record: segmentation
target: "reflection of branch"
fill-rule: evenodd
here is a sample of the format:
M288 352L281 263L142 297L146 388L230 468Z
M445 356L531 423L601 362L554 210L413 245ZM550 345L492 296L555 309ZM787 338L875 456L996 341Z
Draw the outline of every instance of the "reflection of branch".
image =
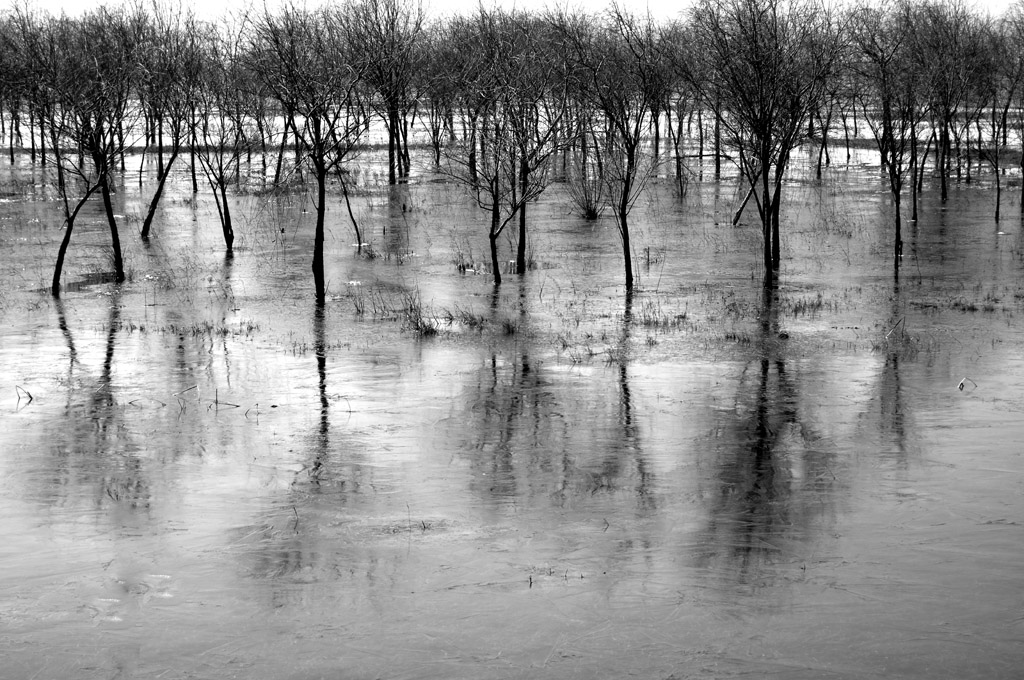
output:
M969 382L976 388L978 387L977 383L968 377L965 377L958 385L958 390L963 391L965 388L965 382Z
M215 390L215 399L213 403L207 408L218 407L222 405L237 408L241 406L233 403L219 401L218 390Z
M137 402L140 402L144 400L157 403L162 407L166 407L166 403L158 399L151 397L142 397L129 401L128 404L132 406L138 406Z
M902 324L905 330L905 316L900 318L892 328L886 333L885 338L888 339L891 334Z

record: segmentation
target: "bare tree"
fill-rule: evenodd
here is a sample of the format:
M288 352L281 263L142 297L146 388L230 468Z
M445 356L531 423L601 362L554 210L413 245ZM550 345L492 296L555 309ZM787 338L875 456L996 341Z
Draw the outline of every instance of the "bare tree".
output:
M648 132L652 110L659 107L653 98L662 88L654 82L663 61L657 38L657 30L650 15L640 19L614 4L602 25L595 26L564 13L557 18L557 27L573 50L586 103L603 118L606 124L602 142L603 174L619 233L623 254L625 287L628 294L634 288L633 257L628 216L655 169L655 159L643 153L642 145Z
M809 117L819 109L829 79L834 75L840 50L840 35L828 9L815 0L701 0L692 13L692 24L705 62L703 70L709 77L702 90L706 106L720 107L718 114L729 144L736 150L740 171L749 183L761 217L766 287L775 286L780 260L779 220L783 183L792 151L805 140Z
M428 136L433 155L434 165L440 167L443 146L455 139L454 120L458 90L452 69L458 65L459 52L451 23L437 24L425 33L420 50L422 66L418 73L425 112L421 111L419 118Z
M526 212L528 203L536 199L548 185L549 160L571 135L566 128L569 101L563 62L559 62L548 48L549 41L542 24L522 14L480 8L475 17L472 50L481 60L464 70L463 90L474 93L473 121L480 121L462 141L447 147L445 172L469 187L478 205L490 214L488 237L494 281L500 286L502 269L498 257L498 238L515 217L520 217L515 271L522 275L526 270Z
M243 127L244 121L241 111L239 81L244 82L245 67L242 63L240 45L241 36L235 31L206 24L202 28L203 65L196 94L198 117L195 124L193 149L212 192L219 218L226 251L229 255L233 253L234 232L228 190L233 178L238 175L243 156L249 148L250 141Z
M915 69L923 76L935 133L937 137L937 167L940 177L940 191L942 202L948 199L948 175L951 144L959 122L970 119L965 115L976 81L984 76L983 61L979 57L984 51L981 20L969 10L963 0L928 0L908 8L912 18L907 25L908 34L913 43L912 53L916 58Z
M673 22L659 30L660 49L668 63L669 82L663 93L664 100L661 106L666 113L668 137L671 142L677 188L680 196L684 195L689 178L685 156L684 142L692 137L689 131L690 123L696 116L700 163L703 164L704 135L703 112L698 103L698 97L691 78L690 66L696 61L691 53L694 45L687 26L681 22Z
M154 217L171 169L181 151L192 135L193 111L196 107L197 89L202 68L202 54L197 22L191 13L180 8L154 4L146 47L140 56L140 71L139 98L144 107L149 110L155 123L158 152L157 185L151 197L141 230L141 237L145 239L149 237ZM169 140L166 162L164 156L164 140Z
M577 92L573 96L574 107L572 111L573 125L576 130L575 144L567 151L566 168L567 190L572 201L586 220L596 220L604 213L608 206L607 193L608 187L604 170L604 157L605 147L604 140L608 139L606 120L584 100L581 94Z
M902 190L911 166L912 151L918 137L918 128L924 120L926 109L924 105L918 75L913 63L912 44L908 38L907 13L894 5L880 6L865 3L854 11L851 24L851 33L856 50L851 61L853 70L862 85L857 90L864 119L870 128L880 155L883 170L886 174L895 214L893 257L897 277L903 250L901 211Z
M980 155L992 169L995 181L996 192L994 218L996 222L1000 222L1001 212L1002 175L1005 170L1003 155L1007 149L1010 126L1010 109L1021 95L1024 82L1024 56L1019 48L1024 38L1024 2L1014 6L997 22L989 26L989 36L985 41L991 68L986 70L988 77L981 82L987 86L986 107L989 132L987 144L981 148ZM979 142L982 135L979 122ZM1020 119L1019 112L1015 119Z
M24 64L22 76L32 75L38 87L37 110L41 128L51 137L50 152L56 177L56 189L63 217L64 232L55 262L50 290L53 297L59 297L65 260L79 212L99 187L92 162L86 155L81 140L81 130L77 124L78 120L72 108L61 105L62 94L74 89L75 85L65 81L68 75L64 67L63 36L74 29L66 18L51 20L25 8L18 8L11 17L7 57L13 62Z
M1006 111L1003 144L1007 144L1010 130L1014 131L1020 145L1019 166L1020 171L1024 175L1024 87L1019 87L1012 98L1010 107L1015 111L1015 115L1011 116L1009 107ZM1024 44L1024 0L1017 0L1005 13L1002 18L1003 26L1009 37L1011 46ZM1024 69L1024 54L1018 49L1013 51L1010 57L1020 68ZM1022 187L1022 199L1020 203L1020 213L1024 216L1024 187Z
M76 20L62 17L49 23L47 40L39 42L39 58L47 63L48 89L50 96L48 122L52 135L52 152L58 168L58 184L62 193L67 231L59 252L51 288L55 295L59 293L59 280L75 217L87 198L99 190L110 231L115 282L124 282L125 274L119 234L112 203L112 180L117 160L124 152L124 131L132 127L137 116L133 95L137 72L135 56L142 36L140 15L136 12L115 12L101 7ZM77 186L83 195L72 208L68 192ZM91 162L91 168L86 168L85 159Z
M354 66L343 27L343 10L325 9L309 11L287 6L274 15L267 11L254 26L251 55L253 72L261 79L294 123L294 133L301 146L303 162L312 170L317 185L315 202L316 218L312 267L314 279L316 305L325 305L327 288L324 271L324 243L328 177L340 169L343 162L356 150L366 123L365 108L357 89L360 73Z
M400 179L408 177L411 163L408 146L408 132L417 102L413 87L417 80L417 60L422 54L419 48L423 37L424 10L420 0L354 0L338 16L343 22L346 37L352 47L352 65L380 97L372 102L386 124L388 132L389 183L393 185Z
M23 30L26 17L36 18L36 14L27 6L15 5L9 14L0 16L0 44L5 45L0 51L0 144L5 137L8 142L9 163L13 165L15 161L16 137L20 146L23 140L20 128L20 117L27 97L31 97L33 62L27 60L27 54L25 50Z

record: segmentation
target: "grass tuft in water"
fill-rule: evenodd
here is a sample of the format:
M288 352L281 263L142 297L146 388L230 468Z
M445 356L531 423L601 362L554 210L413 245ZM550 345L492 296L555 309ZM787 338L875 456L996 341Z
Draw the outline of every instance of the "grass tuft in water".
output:
M172 335L196 337L224 337L228 336L239 337L249 337L260 331L260 325L252 320L245 320L230 325L224 322L217 323L207 320L186 324L171 324L155 327L137 324L133 321L123 321L118 324L117 330L131 334L137 332L141 334L153 332L166 335Z

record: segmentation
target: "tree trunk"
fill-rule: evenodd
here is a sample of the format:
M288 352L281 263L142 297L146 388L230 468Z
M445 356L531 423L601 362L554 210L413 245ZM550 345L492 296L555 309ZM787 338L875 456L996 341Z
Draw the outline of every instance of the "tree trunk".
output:
M222 232L224 237L227 254L233 253L233 230L231 217L227 194L227 186L226 181L222 181L219 186L220 200L222 207L221 221L222 225Z
M917 149L918 141L916 132L916 128L912 128L911 139L911 152L910 171L912 206L912 212L911 221L916 222L918 219L918 197L916 188L917 184L917 174L918 158Z
M660 143L661 139L660 128L660 108L656 105L651 107L651 111L653 132L653 152L655 157L658 157L660 153Z
M53 297L59 297L61 288L60 281L66 254L72 235L74 224L74 219L72 218L67 221L65 232L59 248L51 284L51 293Z
M938 151L939 151L940 191L940 198L943 203L948 199L947 175L947 168L950 143L948 124L943 123Z
M526 255L527 229L527 205L525 200L523 200L519 216L519 229L516 262L516 273L521 276L526 274L527 270ZM519 177L521 195L525 198L529 180L529 168L525 156L521 157Z
M893 191L893 203L895 211L894 255L894 266L897 272L899 270L903 252L901 212L901 203L899 191Z
M627 196L624 194L623 198L619 205L618 218L624 258L624 270L625 288L627 293L632 291L634 286L634 280L631 255L631 251L630 236L628 222L628 205Z
M718 110L715 111L714 134L714 175L717 180L721 175L721 120Z
M161 115L157 117L156 134L157 149L158 169L158 179L162 181L166 172L169 167L165 168L164 161L163 128L163 116Z
M324 268L324 257L323 253L325 236L324 232L326 187L326 170L320 164L316 164L315 169L317 184L316 222L312 266L315 288L316 307L324 307L326 300L326 288Z
M9 127L9 158L11 166L15 164L15 133L17 117L16 111L12 111L11 123Z
M489 233L489 244L494 281L495 286L500 286L502 279L501 274L501 270L498 259L497 241L499 234L498 230L500 223L500 204L496 199L491 209L491 225Z
M287 119L283 127L281 144L275 168L273 183L276 187L279 184L281 176L284 157L285 156L287 143L289 126L288 126Z
M622 182L621 191L617 208L617 218L623 250L625 289L628 295L634 287L634 280L632 264L630 235L628 222L629 200L634 176L636 172L636 161L637 145L634 141L626 150L626 171Z
M66 230L59 248L51 284L51 294L55 297L59 297L61 288L60 281L63 271L63 266L77 216L99 185L92 185L80 199L73 210L68 210L68 205L66 201L66 196L63 196L64 205L66 216ZM61 185L60 191L64 192L63 173L60 168L59 157L57 161L59 181Z
M196 147L197 143L196 126L196 115L195 106L193 105L190 111L190 170L193 195L198 194L198 182L196 170Z
M734 213L731 223L735 227L739 222L746 207L750 199L754 195L756 188L756 184L751 184L751 185L744 199Z
M165 168L158 180L158 184L149 204L149 205L140 236L144 240L149 238L152 222L166 182L169 172L179 153L180 147L175 145Z
M999 223L1000 219L1001 195L1001 181L998 170L998 167L995 174L996 188L995 222Z
M342 176L341 181L342 187L348 213L354 229L357 241L357 252L361 253L362 243L361 232L357 221L355 217L351 206L347 184L344 178Z
M401 117L400 162L401 177L408 179L411 171L411 155L409 149L409 130L411 123L404 112Z
M702 109L698 107L696 111L698 134L698 157L699 179L703 180L703 167L705 151L705 131L703 123ZM682 165L678 162L679 154L681 151L680 147L681 127L677 128L676 146L677 148L677 164ZM681 126L681 120L678 124ZM691 111L691 116L694 114Z
M477 144L476 140L477 130L477 116L470 116L469 121L469 135L468 170L471 184L476 184L478 175L477 166Z
M772 251L771 256L773 269L778 271L781 263L780 246L780 217L781 195L781 181L776 184L773 198L771 204Z
M99 183L109 227L111 234L111 243L113 252L115 272L115 283L121 283L126 279L125 275L121 248L116 220L114 216L109 185L108 176L105 171L100 171Z
M30 159L33 164L34 164L36 160L35 132L35 118L34 107L28 106L29 124Z
M41 166L45 169L47 166L47 150L46 137L45 116L41 110L39 117L38 123L40 134L40 148Z
M397 184L399 157L399 118L397 106L389 103L387 115L388 139L389 185L393 185Z
M772 244L770 187L768 159L768 151L764 150L762 154L761 177L761 194L760 209L762 224L763 246L763 262L765 270L764 281L764 287L769 288L774 287L774 270L772 260Z
M126 151L126 145L124 139L124 130L119 126L117 130L118 147L117 157L118 155L120 166L120 171L123 175L126 171L126 163L125 159Z
M262 112L255 117L260 144L261 173L261 185L265 186L267 178L267 139L268 135L264 121Z

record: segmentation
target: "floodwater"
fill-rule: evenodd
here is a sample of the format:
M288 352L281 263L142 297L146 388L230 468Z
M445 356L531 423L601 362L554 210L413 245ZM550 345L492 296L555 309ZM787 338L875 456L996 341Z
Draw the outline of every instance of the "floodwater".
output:
M485 217L459 189L425 175L389 192L379 164L363 166L354 207L371 254L356 255L344 204L334 199L328 215L328 305L319 315L312 302L310 201L301 195L241 194L234 206L237 253L224 259L213 203L191 197L184 177L170 190L148 246L136 238L143 204L131 172L117 196L129 281L105 284L108 235L96 204L79 219L59 302L45 293L60 236L57 204L28 163L0 167L0 565L0 675L4 678L320 679L379 678L1017 678L1024 663L1024 244L1020 239L1019 178L1011 178L1001 225L991 221L993 190L983 181L957 186L944 206L926 189L919 223L908 226L902 275L892 276L889 199L869 159L787 187L780 290L774 298L761 295L757 226L728 224L738 199L734 180L694 182L681 203L668 180L656 180L633 213L640 288L627 300L614 221L575 218L558 184L531 208L533 270L522 279L510 274L498 293L476 263L486 260Z

